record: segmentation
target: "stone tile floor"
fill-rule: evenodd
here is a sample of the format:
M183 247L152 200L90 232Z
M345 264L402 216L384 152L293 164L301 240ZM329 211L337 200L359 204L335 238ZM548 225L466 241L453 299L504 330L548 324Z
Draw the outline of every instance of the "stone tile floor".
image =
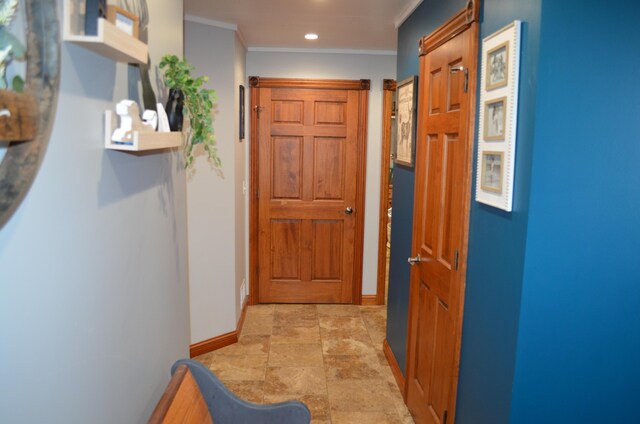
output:
M386 307L380 306L329 305L249 305L238 343L195 358L207 366L233 391L241 398L258 403L272 403L295 399L305 402L312 413L312 424L409 424L414 422L404 403L382 349L386 324Z

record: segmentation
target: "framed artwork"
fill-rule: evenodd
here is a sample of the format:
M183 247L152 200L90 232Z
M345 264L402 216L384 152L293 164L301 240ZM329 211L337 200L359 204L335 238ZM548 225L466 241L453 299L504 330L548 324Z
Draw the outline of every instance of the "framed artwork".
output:
M245 88L242 84L239 87L239 139L241 140L245 139Z
M132 13L119 7L112 5L108 5L107 10L107 20L115 25L120 30L137 39L139 34L139 17Z
M504 173L502 172L504 153L495 151L487 151L482 153L481 174L481 185L482 189L488 191L496 193L502 193L503 187L503 179Z
M506 41L488 51L485 59L487 64L488 69L486 73L486 90L489 91L501 87L506 86L508 82L508 69L507 69L509 57L509 41Z
M404 80L397 85L396 98L396 140L394 162L397 164L409 167L413 167L415 158L416 117L417 108L417 76L413 76Z
M485 102L484 119L484 140L492 141L505 139L506 107L507 97L501 97L501 98L490 100Z
M482 40L481 68L480 107L478 144L476 166L476 201L510 212L513 207L513 195L515 163L520 52L521 22L517 20Z

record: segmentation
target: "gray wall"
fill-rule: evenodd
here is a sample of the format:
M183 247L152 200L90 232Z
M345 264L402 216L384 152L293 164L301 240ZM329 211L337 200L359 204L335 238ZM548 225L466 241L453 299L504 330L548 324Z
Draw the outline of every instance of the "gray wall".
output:
M61 54L61 83L57 114L49 148L35 183L16 214L0 231L0 417L0 423L146 423L169 378L169 368L174 360L188 355L189 331L187 291L185 181L180 152L163 152L137 156L102 149L103 112L128 95L128 80L136 75L128 67L65 42ZM153 66L164 53L182 54L182 2L150 0L150 50Z
M239 130L238 125L238 86L244 78L244 49L233 30L221 28L194 22L185 22L185 55L195 67L195 74L209 76L208 88L216 89L217 101L214 109L213 122L219 155L223 164L221 176L213 170L203 151L198 150L194 165L195 172L188 177L189 262L191 312L191 343L197 343L236 330L236 323L241 311L242 297L240 287L245 276L245 251L244 247L245 207L242 183L245 172L245 150L248 143L238 141Z

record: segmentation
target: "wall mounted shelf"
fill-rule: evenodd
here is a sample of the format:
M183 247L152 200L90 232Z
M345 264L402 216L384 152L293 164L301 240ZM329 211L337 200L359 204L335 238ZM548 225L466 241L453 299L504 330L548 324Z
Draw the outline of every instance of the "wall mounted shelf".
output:
M141 63L147 63L148 57L148 46L141 41L116 28L114 24L102 18L98 20L98 34L93 36L80 35L72 31L72 16L74 16L73 20L77 22L76 16L74 12L78 7L77 0L65 0L63 40L68 41L81 46L99 54L119 62L140 64Z
M105 126L104 137L106 149L133 152L137 152L173 148L181 147L183 143L183 136L182 132L134 132L133 144L117 144L111 140L112 134L116 127L117 122L112 111L105 111Z

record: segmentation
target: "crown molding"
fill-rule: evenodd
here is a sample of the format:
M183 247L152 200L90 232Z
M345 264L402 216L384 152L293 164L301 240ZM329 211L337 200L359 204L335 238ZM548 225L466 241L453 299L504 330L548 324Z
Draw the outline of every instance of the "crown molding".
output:
M184 16L184 20L190 22L202 24L215 27L236 31L238 31L238 26L235 24L214 20L208 19L193 15L188 15L188 14Z
M400 13L399 13L394 22L395 29L398 29L404 22L415 10L424 0L411 0L405 9Z
M330 54L341 54L370 55L393 56L397 56L397 51L393 50L369 50L347 49L321 49L299 48L288 48L266 47L249 47L248 52L260 52L283 53L307 53Z

